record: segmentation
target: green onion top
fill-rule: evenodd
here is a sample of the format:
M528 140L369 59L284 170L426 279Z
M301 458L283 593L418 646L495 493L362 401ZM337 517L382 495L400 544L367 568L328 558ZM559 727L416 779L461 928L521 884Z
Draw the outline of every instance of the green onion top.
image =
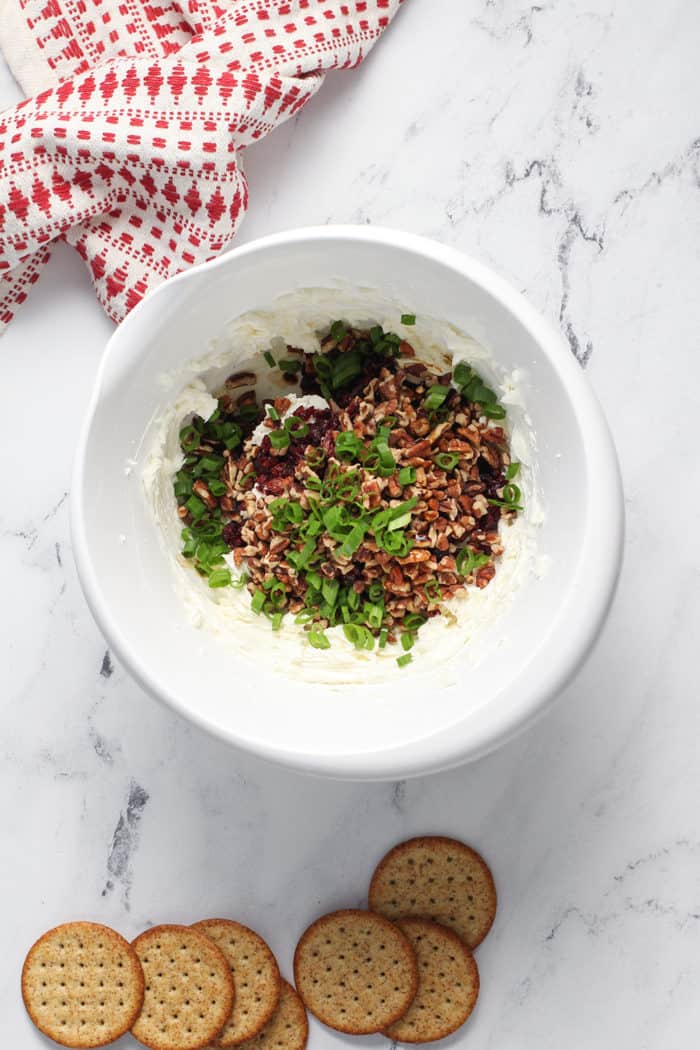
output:
M450 392L450 387L441 385L434 385L429 388L424 400L424 407L429 412L435 412L441 407L447 398Z

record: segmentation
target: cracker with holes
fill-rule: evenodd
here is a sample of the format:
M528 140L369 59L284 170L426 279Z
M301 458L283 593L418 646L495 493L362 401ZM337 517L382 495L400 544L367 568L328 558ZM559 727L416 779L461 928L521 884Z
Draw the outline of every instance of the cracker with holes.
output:
M479 945L491 928L496 912L496 890L490 870L479 854L461 842L446 837L428 836L411 839L393 848L380 862L372 877L369 893L369 907L392 920L412 916L428 918L452 929L472 950Z
M227 961L220 949L204 934L189 927L174 925L162 925L149 929L134 940L133 947L142 965L145 981L145 994L141 1014L131 1030L135 1038L152 1050L199 1050L212 1042L223 1028L231 1012L234 1001L234 984Z
M432 921L418 918L396 920L396 924L408 938L416 953L419 977L417 994L404 1016L385 1030L385 1034L392 1039L404 1043L423 1043L441 1039L453 1033L468 1019L475 1005L479 989L479 976L476 963L471 953L462 940L450 930Z
M282 979L279 1003L271 1019L257 1035L239 1045L239 1050L305 1050L308 1038L308 1021L305 1007L301 999L293 987L286 981Z
M217 1046L225 1048L237 1045L258 1033L272 1017L279 1003L281 980L278 967L274 955L266 943L258 934L241 924L231 920L211 919L196 923L193 928L204 934L215 942L225 957L230 968L236 988L236 1000L230 1016L216 1041Z
M416 994L418 977L415 953L406 936L393 924L380 915L360 910L343 910L323 916L311 925L301 937L294 955L294 972L297 989L305 1005L317 1018L330 1027L348 1034L369 1034L382 1031L405 1013Z
M22 996L30 1017L40 1031L62 1045L77 1048L101 1047L118 1038L129 1030L139 1014L144 996L144 979L140 963L132 947L115 931L102 925L88 922L74 922L61 925L47 932L32 946L24 962L21 981Z

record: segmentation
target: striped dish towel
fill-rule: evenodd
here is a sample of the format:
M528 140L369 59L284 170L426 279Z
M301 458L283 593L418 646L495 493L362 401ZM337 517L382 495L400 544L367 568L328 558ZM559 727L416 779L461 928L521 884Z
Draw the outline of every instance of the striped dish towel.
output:
M38 277L57 238L74 245L86 263L98 297L110 317L119 322L148 291L176 272L217 255L232 239L247 207L248 188L239 164L240 151L298 112L318 90L328 70L352 68L360 63L394 15L402 0L148 0L0 0L0 46L12 71L30 99L0 114L0 328L9 322Z

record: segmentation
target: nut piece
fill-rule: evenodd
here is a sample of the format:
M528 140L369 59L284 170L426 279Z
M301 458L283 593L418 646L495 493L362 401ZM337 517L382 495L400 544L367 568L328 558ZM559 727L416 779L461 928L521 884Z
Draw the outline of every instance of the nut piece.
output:
M255 373L242 371L231 375L225 380L225 386L228 391L246 386L254 386L257 381L257 377Z

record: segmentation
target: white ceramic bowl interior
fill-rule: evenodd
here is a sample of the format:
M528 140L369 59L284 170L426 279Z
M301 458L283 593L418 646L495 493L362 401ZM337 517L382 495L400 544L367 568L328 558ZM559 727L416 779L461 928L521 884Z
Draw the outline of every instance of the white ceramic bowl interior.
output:
M259 240L170 281L138 306L113 335L106 350L77 456L72 501L74 547L80 577L91 609L113 650L144 688L196 723L237 746L301 770L339 777L397 778L445 767L482 755L531 721L557 694L591 647L611 600L620 564L623 521L621 489L615 452L603 416L583 374L559 335L506 283L477 262L433 242L399 232L361 227L331 227L294 231ZM476 666L459 663L454 684L442 688L416 664L385 685L352 684L337 690L271 674L263 650L244 660L188 621L142 495L139 467L127 472L124 465L143 456L142 439L153 416L166 405L161 376L202 354L233 318L300 287L326 287L338 279L350 285L374 287L412 311L447 320L484 343L503 370L521 369L525 377L523 393L537 443L538 475L546 515L537 541L550 563L549 572L526 580L495 626L501 640Z

